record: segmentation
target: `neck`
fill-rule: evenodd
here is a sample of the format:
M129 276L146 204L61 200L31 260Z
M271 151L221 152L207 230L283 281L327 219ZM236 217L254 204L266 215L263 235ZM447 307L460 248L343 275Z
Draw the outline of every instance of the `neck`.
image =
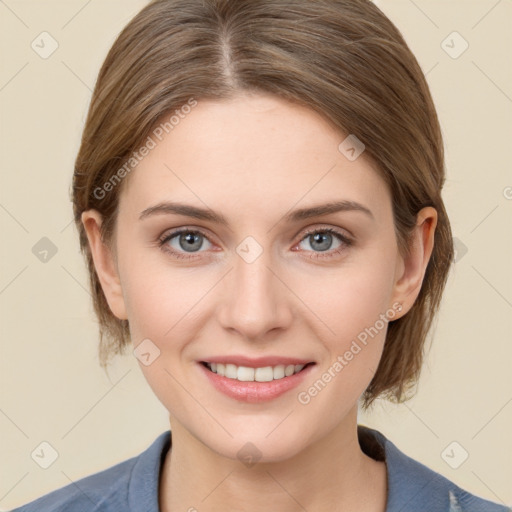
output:
M321 439L289 459L276 462L263 462L247 467L238 460L221 456L202 443L176 420L172 421L172 445L166 456L160 477L159 496L161 512L169 512L179 510L208 512L237 507L247 512L275 510L290 512L304 509L310 512L329 510L357 510L361 512L385 512L387 479L385 463L377 461L364 454L360 447L357 435L357 408L354 408L344 422Z

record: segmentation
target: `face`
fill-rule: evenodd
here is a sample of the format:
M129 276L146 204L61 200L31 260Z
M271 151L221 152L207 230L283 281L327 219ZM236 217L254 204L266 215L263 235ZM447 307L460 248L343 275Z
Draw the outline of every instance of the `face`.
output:
M146 355L138 361L145 378L174 421L218 454L233 458L248 440L259 448L264 462L287 459L341 426L357 409L358 400L376 372L386 335L387 321L402 316L395 304L404 297L400 279L405 267L398 251L393 222L391 196L385 184L364 154L351 161L337 147L346 138L315 112L267 95L243 95L226 102L201 101L153 148L132 173L120 198L116 240L117 267L120 293L116 296L113 282L101 281L111 308L118 318L128 318L134 347ZM227 377L215 376L201 362L238 361L248 368L268 366L267 362L242 361L267 356L290 365L294 360L313 363L294 376L267 382L240 382ZM171 208L151 209L165 203L179 203L222 216L225 222L178 213ZM294 213L335 202L351 202L352 207L311 216ZM268 378L268 370L257 372L262 379ZM282 370L273 368L271 375L279 376ZM238 377L247 375L235 367ZM221 386L228 378L230 386Z

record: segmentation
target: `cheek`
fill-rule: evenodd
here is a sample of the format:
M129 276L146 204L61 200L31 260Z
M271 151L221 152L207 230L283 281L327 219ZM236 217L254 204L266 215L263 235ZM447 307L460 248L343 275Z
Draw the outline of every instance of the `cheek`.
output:
M329 269L320 269L306 274L302 271L284 271L284 277L299 300L298 310L304 307L299 304L305 303L304 314L325 333L319 338L333 337L342 349L344 340L356 336L366 328L371 326L389 306L394 266L391 249L375 243L373 248L356 253L338 266L333 266ZM119 261L124 295L134 344L145 338L153 339L159 346L169 339L180 340L179 332L184 330L190 336L190 326L203 309L200 303L214 286L219 277L212 267L182 267L166 264L164 255L156 254L158 249L141 249L124 247L123 259ZM290 302L297 301L291 295ZM210 295L208 302L215 299Z
M133 346L141 370L147 382L164 407L178 417L186 416L186 405L190 406L190 398L180 383L186 382L187 374L190 368L182 366L182 354L187 348L188 341L194 337L194 329L198 330L197 314L200 310L200 300L212 285L207 286L206 280L194 275L186 269L172 268L161 259L157 262L140 257L134 252L123 261L124 276L123 286ZM149 362L141 356L149 352Z
M295 285L305 299L304 301L316 319L315 323L318 327L317 336L323 343L327 355L322 360L321 373L326 372L323 382L334 382L328 385L332 391L322 395L319 404L334 394L341 401L358 397L366 388L377 369L384 345L389 320L393 319L395 313L390 304L393 289L394 263L391 252L387 258L383 251L377 251L373 256L362 258L352 265L343 265L328 274L320 275L312 282L303 283L299 289L298 280Z
M309 281L302 278L295 283L294 288L314 315L321 321L329 338L333 338L343 348L343 341L356 336L367 327L372 326L389 307L393 289L394 264L390 258L369 258L363 261L348 265L343 265L328 272L317 274L315 278Z
M123 260L119 262L122 279L123 292L134 344L144 338L151 338L158 345L162 345L167 339L179 339L176 334L185 324L189 324L194 315L194 305L207 293L208 289L204 279L194 273L194 269L173 267L165 263L165 257L154 253L160 250L156 248L137 251L136 247L135 250L125 251Z

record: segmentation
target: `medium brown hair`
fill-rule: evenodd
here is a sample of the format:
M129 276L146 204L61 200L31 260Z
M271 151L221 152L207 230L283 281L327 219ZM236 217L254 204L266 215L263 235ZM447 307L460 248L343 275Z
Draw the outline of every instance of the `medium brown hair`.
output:
M398 30L370 0L155 0L148 4L121 32L107 55L96 82L75 165L72 189L75 221L89 272L94 308L98 318L100 334L99 359L104 369L113 355L123 353L130 340L128 321L116 318L110 310L97 276L81 217L84 210L95 209L102 215L101 237L110 248L114 241L119 199L129 175L105 192L105 183L119 181L121 167L142 144L160 120L194 99L226 100L243 91L270 93L313 109L345 134L355 134L365 145L364 156L373 161L391 191L395 229L400 253L406 256L409 246L409 237L420 209L430 205L437 210L438 217L433 250L419 295L408 313L389 324L382 356L374 377L363 395L363 406L367 407L379 395L395 401L403 401L419 376L426 338L438 309L454 255L450 225L440 193L445 179L443 140L434 104L421 68Z

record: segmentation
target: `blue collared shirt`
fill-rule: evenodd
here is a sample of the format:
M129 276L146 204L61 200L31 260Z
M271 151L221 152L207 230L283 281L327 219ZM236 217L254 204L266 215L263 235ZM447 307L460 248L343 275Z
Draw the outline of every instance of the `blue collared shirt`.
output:
M51 492L10 512L160 512L158 502L158 489L160 472L166 455L171 445L171 431L169 430L158 436L148 448L137 456ZM388 495L386 512L512 512L512 508L485 500L462 489L446 478L404 454L381 433L359 424L358 429L359 440L362 450L369 456L377 460L385 460L387 468L388 486Z

